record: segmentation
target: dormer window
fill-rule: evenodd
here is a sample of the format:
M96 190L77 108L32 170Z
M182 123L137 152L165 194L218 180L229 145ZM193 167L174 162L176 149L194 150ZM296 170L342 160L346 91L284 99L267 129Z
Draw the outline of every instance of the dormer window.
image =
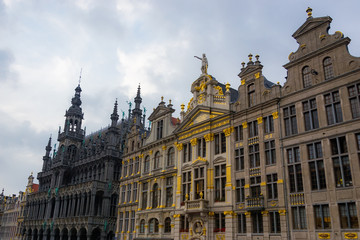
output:
M157 135L157 140L161 139L163 135L163 120L161 120L157 122L157 133L156 137Z
M325 80L328 80L334 77L333 67L331 58L330 57L326 57L323 61L323 65L324 71Z
M251 107L255 105L255 84L250 84L248 87L248 97L249 107Z
M303 84L304 88L310 87L312 85L311 76L311 71L309 66L305 66L302 70L302 72Z

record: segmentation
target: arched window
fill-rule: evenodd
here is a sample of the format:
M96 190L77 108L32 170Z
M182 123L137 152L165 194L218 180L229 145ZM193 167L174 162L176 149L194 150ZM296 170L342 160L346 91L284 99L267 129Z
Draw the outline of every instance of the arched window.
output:
M255 84L250 84L248 87L248 97L249 107L250 107L254 106L256 102L255 101Z
M310 87L312 84L311 75L311 71L309 66L305 66L302 70L302 72L303 84L304 88Z
M155 154L154 161L154 169L158 169L160 166L160 153L158 150Z
M144 165L144 173L145 173L149 172L150 164L150 156L146 156L145 158Z
M159 223L157 219L156 218L152 218L151 220L150 218L149 225L149 233L158 233L159 229Z
M140 233L145 233L145 221L143 218L140 222Z
M331 58L330 57L326 57L323 61L323 65L324 71L325 80L328 80L334 77L333 67Z
M174 164L175 151L173 147L171 147L168 151L167 162L167 166L173 166Z
M157 208L158 206L159 200L158 202L159 198L159 194L160 196L159 191L158 185L156 182L153 186L152 199L152 208Z
M164 226L164 232L167 233L171 233L171 219L172 218L168 217L165 219Z

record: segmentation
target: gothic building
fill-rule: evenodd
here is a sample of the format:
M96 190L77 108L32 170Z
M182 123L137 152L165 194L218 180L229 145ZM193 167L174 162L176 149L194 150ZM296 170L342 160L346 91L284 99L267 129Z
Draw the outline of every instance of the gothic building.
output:
M110 118L111 122L109 127L86 136L85 131L82 127L83 114L81 104L80 94L82 90L78 85L75 90L75 94L72 99L70 108L65 112L65 121L63 130L59 128L57 149L55 144L52 156L51 138L49 139L43 159L42 171L38 173L39 191L29 196L26 205L26 215L21 232L24 239L103 239L113 239L115 234L121 163L121 157L124 149L126 134L133 125L133 120L137 119L137 125L143 125L140 106L141 102L140 89L135 100L136 105L132 115L127 118L119 120L118 110L116 101Z
M299 45L297 50L289 55L289 62L284 65L288 73L284 86L270 82L262 73L263 66L257 54L254 59L250 53L248 63L243 63L239 75L239 83L235 90L228 84L222 84L209 74L206 56L202 56L202 74L191 85L192 97L187 106L181 105L180 120L173 117L174 110L171 101L167 106L163 100L150 116L152 127L148 135L133 130L134 136L127 140L129 152L124 156L122 170L116 239L192 239L196 240L215 239L358 239L360 207L358 202L360 143L360 59L350 55L347 48L350 39L338 31L333 34L328 33L332 19L328 17L314 18L309 7L307 21L292 35ZM136 171L132 170L130 162L135 161Z

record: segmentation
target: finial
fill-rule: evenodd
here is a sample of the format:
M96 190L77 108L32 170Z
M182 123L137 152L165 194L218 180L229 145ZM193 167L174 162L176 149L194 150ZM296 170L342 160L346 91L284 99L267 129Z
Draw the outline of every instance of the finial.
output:
M225 87L226 85L226 91L229 91L230 89L230 84L228 83L226 83Z
M253 61L252 60L253 55L251 53L247 56L249 57L249 62Z
M169 99L169 104L171 104L171 99Z
M33 175L33 171L32 170L31 175Z
M181 104L181 111L184 111L185 105L183 104Z
M309 6L306 11L309 19L310 18L312 17L312 10Z
M82 69L81 67L79 78L79 86L81 82Z
M258 54L255 56L257 62L258 60L259 62L259 55Z
M161 98L161 102L163 102L164 97L162 95Z
M245 62L242 62L241 64L243 69L245 66Z

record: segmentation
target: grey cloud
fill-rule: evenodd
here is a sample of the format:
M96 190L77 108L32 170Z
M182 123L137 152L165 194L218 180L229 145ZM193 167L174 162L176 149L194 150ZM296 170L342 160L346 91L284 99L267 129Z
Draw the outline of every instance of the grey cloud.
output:
M5 81L11 79L15 79L15 72L11 70L11 66L14 62L15 59L14 56L11 51L5 50L1 50L0 48L0 82L3 81Z

